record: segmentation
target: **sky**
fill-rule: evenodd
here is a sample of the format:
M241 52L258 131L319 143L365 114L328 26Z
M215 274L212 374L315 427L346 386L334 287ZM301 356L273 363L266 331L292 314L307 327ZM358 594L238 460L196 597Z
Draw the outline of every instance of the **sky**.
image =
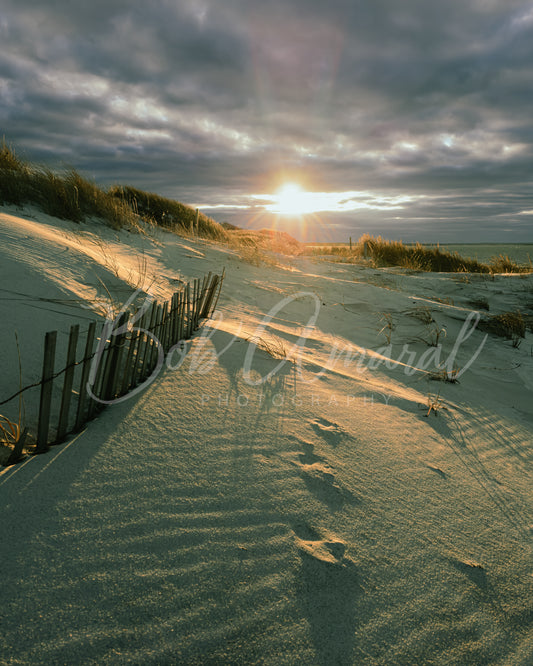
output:
M341 241L366 233L423 242L533 242L533 2L511 0L164 0L2 1L0 8L0 131L21 156L57 168L72 167L102 185L128 184L188 203L216 219L251 228L274 227L287 230L302 240ZM281 208L274 195L280 186L291 182L302 188L290 207Z

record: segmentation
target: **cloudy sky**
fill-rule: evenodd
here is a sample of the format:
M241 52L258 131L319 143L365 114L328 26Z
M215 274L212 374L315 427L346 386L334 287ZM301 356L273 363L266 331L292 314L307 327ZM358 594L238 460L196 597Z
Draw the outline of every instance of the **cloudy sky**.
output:
M52 166L72 166L101 184L131 184L202 208L215 219L253 227L278 225L303 238L343 240L368 232L411 241L533 241L533 3L514 0L89 0L77 1L2 0L0 7L0 131L22 156ZM273 194L285 182L295 182L310 193L293 202L307 214L300 221L277 215Z

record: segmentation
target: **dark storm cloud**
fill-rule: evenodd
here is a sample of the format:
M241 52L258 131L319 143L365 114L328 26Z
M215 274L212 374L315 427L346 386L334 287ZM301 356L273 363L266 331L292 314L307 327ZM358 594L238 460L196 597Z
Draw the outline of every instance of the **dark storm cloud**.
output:
M253 201L248 195L268 192L285 178L297 178L310 189L408 195L412 198L399 212L372 211L332 215L330 228L343 230L369 224L401 236L401 230L478 235L480 227L493 231L509 227L524 239L533 216L521 214L533 208L530 198L533 136L530 117L533 100L533 6L529 3L507 0L436 1L430 0L320 0L222 0L51 2L4 2L0 14L0 129L28 158L73 166L103 183L125 182L188 201L239 206ZM240 208L227 213L246 223Z

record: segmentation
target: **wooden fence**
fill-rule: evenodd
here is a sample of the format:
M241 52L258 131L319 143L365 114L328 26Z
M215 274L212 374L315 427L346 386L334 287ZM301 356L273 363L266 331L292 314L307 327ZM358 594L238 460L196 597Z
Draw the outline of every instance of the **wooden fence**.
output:
M66 355L66 366L58 372L54 366L57 342L57 331L47 332L45 338L42 377L40 384L40 400L35 453L45 452L51 444L63 442L68 434L81 430L84 424L94 417L108 404L129 393L150 379L151 375L160 369L166 352L182 340L189 339L198 327L201 319L208 318L216 307L224 276L224 271L221 276L210 273L201 280L195 279L173 295L170 301L162 304L154 301L139 315L124 311L113 321L105 321L97 333L97 322L92 322L85 336L82 359L76 360L80 331L79 325L71 326ZM60 376L63 384L58 390ZM20 450L24 442L19 442Z

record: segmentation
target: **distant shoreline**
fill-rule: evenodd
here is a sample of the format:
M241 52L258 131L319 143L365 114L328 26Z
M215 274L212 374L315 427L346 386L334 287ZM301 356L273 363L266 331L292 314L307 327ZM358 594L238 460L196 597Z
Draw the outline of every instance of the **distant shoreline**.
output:
M529 245L533 246L533 240L529 242L484 242L480 243L468 242L421 242L420 245L427 247L442 246L440 247L461 246L529 246ZM338 241L332 242L313 242L302 242L302 245L309 246L349 246L349 242ZM419 241L402 241L404 245L416 245ZM354 244L357 242L355 239Z

